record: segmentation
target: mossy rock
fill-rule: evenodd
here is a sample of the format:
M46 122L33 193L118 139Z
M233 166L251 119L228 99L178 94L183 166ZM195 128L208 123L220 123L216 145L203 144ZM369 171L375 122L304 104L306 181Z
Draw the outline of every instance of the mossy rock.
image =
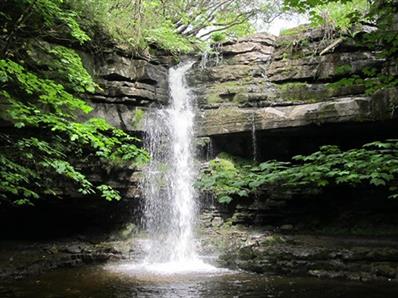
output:
M292 83L288 83L277 85L278 94L284 101L299 102L307 102L305 103L319 102L331 97L332 95L329 89L325 88L325 86L321 85L317 85L309 84L301 82L296 82Z
M365 91L365 86L359 84L351 85L331 83L327 84L311 84L303 82L295 82L291 83L287 83L281 84L276 85L278 97L280 97L283 101L292 102L297 102L312 103L326 101L332 98L352 95L363 94Z
M206 100L208 104L213 104L229 102L235 102L239 103L246 100L245 96L248 92L248 85L251 81L245 80L243 81L230 81L214 84L208 91L206 95Z
M296 27L284 29L280 30L280 36L286 36L299 35L305 33L308 29L308 25L304 25L304 24Z
M134 116L132 122L132 126L133 128L138 130L142 129L143 125L143 121L145 117L145 112L143 109L137 108L134 111Z

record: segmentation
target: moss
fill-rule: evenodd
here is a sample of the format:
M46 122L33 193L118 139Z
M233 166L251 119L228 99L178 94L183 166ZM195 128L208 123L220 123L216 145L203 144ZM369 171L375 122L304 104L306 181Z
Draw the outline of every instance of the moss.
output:
M299 25L299 26L291 28L285 29L280 30L280 36L289 36L301 34L307 31L308 27L305 25Z
M309 36L304 34L307 30L307 26L298 26L298 27L282 30L280 34L281 36L277 41L277 45L283 52L281 53L282 59L298 59L313 55L315 50L312 50L311 43Z
M290 101L297 102L295 101L316 102L321 101L329 96L325 94L325 90L311 90L311 86L306 83L300 82L295 82L293 83L288 83L277 85L279 96L286 101Z
M282 85L279 85L278 87L281 92L287 92L291 90L292 89L300 89L307 88L307 83L301 82L294 82L292 83L286 83Z
M207 95L207 102L208 104L212 104L221 103L222 101L221 96L220 98L219 94L213 93L211 93Z
M237 94L243 95L247 92L247 88L245 85L249 84L251 80L244 79L246 80L242 81L229 81L216 84L208 91L207 96L207 103L211 104L234 101L235 102L239 102L243 100L241 96L237 98L235 98Z
M295 102L299 101L308 102L308 103L324 101L334 97L339 97L349 95L361 94L365 93L371 83L370 80L364 80L356 75L351 77L345 78L332 83L318 84L309 84L301 82L287 83L277 85L279 95L283 100Z
M233 99L233 102L238 103L243 103L248 101L248 97L249 98L247 93L239 93L235 95Z
M335 74L338 75L344 75L352 73L353 70L351 65L349 64L343 64L345 65L340 65L335 68Z
M286 241L283 236L279 235L272 235L265 237L261 244L266 245L271 245L281 243L285 243Z
M143 109L137 108L136 107L134 114L134 116L132 126L135 129L139 129L142 121L143 120L145 115L145 111Z
M354 93L355 89L359 89L363 91L365 91L365 80L361 78L358 76L354 75L354 76L344 78L332 83L326 84L326 88L333 94L343 93L345 89L348 93Z

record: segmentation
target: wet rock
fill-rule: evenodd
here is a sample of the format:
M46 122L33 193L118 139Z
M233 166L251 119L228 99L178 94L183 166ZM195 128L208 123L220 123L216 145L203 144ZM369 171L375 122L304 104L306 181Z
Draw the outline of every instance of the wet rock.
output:
M86 94L86 99L94 109L89 115L82 115L79 117L83 120L89 117L99 117L104 118L112 125L127 131L140 131L144 128L138 123L137 118L142 118L142 114L148 106L154 105L159 106L164 105L168 103L168 70L166 66L159 63L155 60L144 59L136 57L132 57L118 52L110 52L100 56L95 57L83 53L85 65L90 69L101 88L94 94Z
M270 81L275 82L298 80L303 81L308 80L312 81L317 80L328 80L345 75L347 76L361 73L366 68L371 68L380 67L384 60L377 58L376 54L369 52L358 52L350 53L334 53L324 56L316 56L304 57L296 59L274 60L270 65L267 74Z
M82 249L80 246L80 245L75 244L73 245L68 245L60 249L61 253L62 252L73 254L76 254L81 253Z
M284 224L286 225L282 225L279 229L282 231L290 231L294 229L294 226L290 224Z
M19 278L30 275L46 272L59 268L68 268L90 264L95 264L123 259L129 259L137 253L131 250L133 246L131 238L127 241L119 241L97 242L93 243L87 242L79 242L74 239L59 241L56 243L39 243L32 245L16 242L11 242L0 249L0 279ZM12 257L7 256L12 253ZM12 262L8 259L13 258Z
M167 87L167 69L163 66L146 60L124 57L115 53L111 53L103 58L97 57L94 61L94 71L96 76L108 82L108 83L113 82L117 83L124 82L139 82L143 86L143 84L150 85L161 88Z
M220 217L214 217L211 222L211 225L215 227L221 227L219 226L223 225L224 222L222 218Z
M396 244L391 247L380 247L364 246L363 239L348 243L344 238L339 238L312 236L291 236L287 239L280 238L276 235L271 236L264 236L254 244L248 243L232 246L220 256L220 263L233 268L239 268L250 271L264 273L272 273L294 275L308 275L331 278L341 278L353 280L384 280L397 278L398 261L396 258L398 251ZM372 254L377 257L369 258Z
M373 264L372 269L372 273L376 274L378 276L389 278L395 278L397 277L398 269L397 264L393 264L385 262L383 263L377 263Z
M254 123L256 130L271 130L281 128L287 128L305 126L312 124L318 125L328 123L362 122L367 121L388 120L395 117L391 112L391 106L385 104L386 101L395 101L395 96L391 94L391 98L385 97L381 99L380 94L376 94L372 97L348 97L336 99L332 101L318 103L254 109L242 109L235 107L229 107L202 111L198 118L199 125L197 131L198 135L205 136L243 132L251 132Z

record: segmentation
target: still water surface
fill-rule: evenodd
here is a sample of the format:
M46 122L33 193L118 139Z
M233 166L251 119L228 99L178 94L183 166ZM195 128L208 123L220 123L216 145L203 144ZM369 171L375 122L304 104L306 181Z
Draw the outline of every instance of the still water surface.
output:
M59 270L24 280L15 281L0 285L0 298L7 298L99 298L163 297L258 297L281 298L398 298L398 283L391 282L387 283L369 283L328 280L322 280L314 278L291 278L259 275L242 272L223 271L202 273L166 274L159 275L147 272L112 270L116 267L94 266L90 267Z

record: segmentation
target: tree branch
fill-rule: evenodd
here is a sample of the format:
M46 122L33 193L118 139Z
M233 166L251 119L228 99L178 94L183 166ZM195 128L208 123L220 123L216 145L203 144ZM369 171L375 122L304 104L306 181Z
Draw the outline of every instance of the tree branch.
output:
M202 38L211 34L215 32L222 31L230 28L234 26L239 25L245 22L247 20L241 20L241 21L228 24L223 27L217 28L204 33L197 37L200 38Z

